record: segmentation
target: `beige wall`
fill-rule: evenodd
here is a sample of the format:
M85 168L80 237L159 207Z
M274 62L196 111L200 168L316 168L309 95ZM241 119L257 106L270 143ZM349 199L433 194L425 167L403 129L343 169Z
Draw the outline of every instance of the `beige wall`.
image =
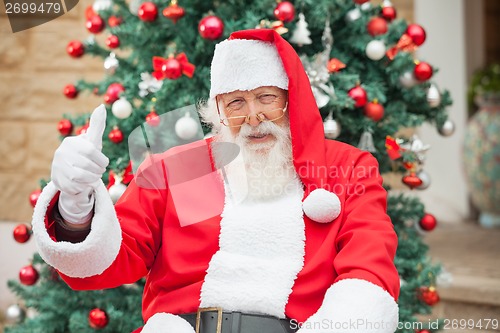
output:
M92 1L84 0L74 9L56 20L31 29L13 34L3 9L0 10L0 175L0 220L21 221L29 221L32 213L28 200L29 193L39 186L38 179L50 177L50 164L52 155L58 144L57 122L62 118L63 113L77 113L91 110L101 99L94 96L84 95L79 96L76 101L67 99L61 92L65 84L72 83L82 77L99 79L103 72L100 62L88 57L76 60L67 55L65 49L68 42L73 39L84 40L88 34L84 26L84 9Z

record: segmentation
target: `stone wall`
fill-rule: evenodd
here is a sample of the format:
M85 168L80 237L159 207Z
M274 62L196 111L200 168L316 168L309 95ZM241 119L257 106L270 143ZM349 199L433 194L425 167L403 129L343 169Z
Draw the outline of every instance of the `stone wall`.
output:
M75 100L69 100L63 96L62 90L65 85L81 78L98 81L103 75L102 60L86 56L79 59L73 59L67 55L65 49L68 42L73 39L83 40L89 35L84 26L84 10L93 0L82 0L73 10L53 21L34 28L13 34L3 9L0 13L0 157L0 221L29 221L33 211L28 200L30 192L39 187L39 178L48 178L50 174L50 165L54 151L59 144L57 128L57 123L64 113L76 113L89 112L101 102L101 98L88 94L82 94ZM413 16L413 0L392 0L398 11L398 16L411 21ZM382 1L372 1L377 4Z

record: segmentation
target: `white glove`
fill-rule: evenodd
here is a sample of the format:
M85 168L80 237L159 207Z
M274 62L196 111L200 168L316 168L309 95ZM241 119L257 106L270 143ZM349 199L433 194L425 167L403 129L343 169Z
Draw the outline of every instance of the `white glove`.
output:
M85 134L65 138L55 153L52 164L51 175L52 181L57 189L61 192L58 205L59 211L63 219L68 222L74 224L83 224L87 222L91 216L94 203L93 193L99 182L110 160L101 152L102 146L102 138L105 127L106 119L106 110L103 104L94 110L91 116L89 126Z

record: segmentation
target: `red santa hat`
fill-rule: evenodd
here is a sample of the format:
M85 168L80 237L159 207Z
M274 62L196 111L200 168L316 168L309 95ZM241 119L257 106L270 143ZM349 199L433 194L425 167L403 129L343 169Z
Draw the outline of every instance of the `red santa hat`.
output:
M305 199L303 203L304 212L310 218L318 222L329 222L335 219L340 213L340 201L335 194L324 189L327 185L327 169L325 154L325 143L322 119L312 92L309 79L303 67L301 60L291 45L276 32L271 29L255 29L233 32L229 38L216 46L211 71L211 86L210 97L237 90L249 90L262 86L276 86L288 90L288 108L290 123L293 154L293 163L297 173L305 186Z

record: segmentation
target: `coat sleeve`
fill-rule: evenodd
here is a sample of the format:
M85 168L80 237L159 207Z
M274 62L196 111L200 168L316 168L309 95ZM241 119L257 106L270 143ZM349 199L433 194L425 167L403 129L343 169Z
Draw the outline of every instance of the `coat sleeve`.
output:
M138 185L135 178L129 185L125 192L115 206L113 204L103 183L95 190L95 204L90 233L82 242L74 243L63 241L57 241L54 230L55 224L53 210L57 205L58 191L51 182L45 187L36 205L33 217L33 230L40 254L47 263L57 269L64 280L75 290L112 288L124 284L134 282L147 274L153 263L155 256L161 245L161 233L167 193L165 189L146 188Z
M322 325L321 332L369 332L390 333L396 330L398 322L398 307L396 302L399 292L399 276L393 261L398 244L397 237L390 219L386 212L387 204L387 194L382 185L382 179L378 170L378 163L371 154L364 152L356 152L356 156L352 160L354 166L346 190L347 194L343 209L344 213L335 246L339 252L333 260L333 266L338 275L333 284L327 291L322 304L317 312L306 321L301 332L320 332L312 328Z

